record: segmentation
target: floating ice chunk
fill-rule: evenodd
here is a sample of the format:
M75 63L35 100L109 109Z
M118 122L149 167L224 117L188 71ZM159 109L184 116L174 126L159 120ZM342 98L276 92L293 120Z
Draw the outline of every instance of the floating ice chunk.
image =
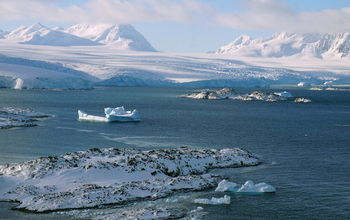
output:
M221 198L217 198L213 197L212 198L211 200L207 199L195 199L195 203L200 204L214 204L212 205L221 204L230 204L230 199L231 197L226 195L225 196Z
M273 94L277 95L287 98L293 97L294 96L290 93L286 91L282 92L276 92Z
M255 185L252 180L249 180L236 192L241 193L261 193L270 192L274 192L276 191L275 188L268 184L264 183L260 183Z
M140 121L140 117L138 112L136 109L132 111L125 111L123 105L122 107L112 108L106 108L104 109L106 116L106 117L97 116L89 115L83 111L79 110L78 111L79 119L82 120L100 121L111 122L115 122L113 121L119 122L138 121Z
M310 86L312 85L308 82L301 82L297 85L302 87L303 86Z
M215 191L220 192L225 192L229 191L234 192L238 190L234 188L238 185L236 183L227 181L226 180L222 180L218 185L218 186Z
M299 102L308 103L313 102L309 99L303 98L298 98L300 97L296 98L294 102Z

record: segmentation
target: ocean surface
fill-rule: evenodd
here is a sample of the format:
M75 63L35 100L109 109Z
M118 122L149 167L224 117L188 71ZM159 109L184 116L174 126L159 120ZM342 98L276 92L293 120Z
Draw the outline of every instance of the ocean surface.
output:
M0 130L0 164L25 161L45 156L61 155L66 153L93 148L139 148L145 150L157 148L176 148L182 146L209 148L228 148L237 147L246 149L263 161L260 166L241 168L219 169L211 171L228 177L230 181L243 185L248 179L257 183L264 182L276 188L276 193L268 194L239 194L214 192L215 189L183 194L187 198L182 202L173 204L162 201L155 202L156 206L172 207L176 209L193 210L200 206L192 201L196 198L222 197L226 194L231 196L231 205L201 205L204 209L198 218L203 219L350 219L350 91L312 91L295 87L285 88L258 88L267 92L281 92L286 90L296 97L310 98L313 103L295 103L291 101L274 102L226 100L198 100L175 97L182 94L192 93L196 88L128 87L98 87L94 90L80 91L10 90L0 88L0 106L29 108L50 115L48 119L38 121L39 126L34 127ZM79 121L77 111L82 110L90 114L104 116L103 108L124 106L126 110L138 109L142 122L128 123L112 123ZM54 213L36 214L10 210L16 203L0 202L0 219L61 219L78 218L79 216ZM110 206L92 212L106 212L146 206L149 202L139 202L125 206ZM236 92L254 92L257 88L235 88Z

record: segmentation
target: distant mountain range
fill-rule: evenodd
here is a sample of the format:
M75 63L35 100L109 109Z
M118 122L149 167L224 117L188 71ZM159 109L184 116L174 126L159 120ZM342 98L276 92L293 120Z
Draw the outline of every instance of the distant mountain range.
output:
M58 46L90 46L103 45L105 44L116 47L120 49L128 49L136 51L150 51L154 52L156 51L146 39L131 25L119 25L97 24L96 25L80 24L75 25L65 30L63 27L57 27L53 29L48 28L38 22L29 27L24 26L20 27L13 31L9 32L0 31L0 39L11 42L16 42L22 44L24 44Z
M326 34L300 34L283 32L281 33L277 33L265 39L259 38L254 40L246 35L242 35L232 42L225 46L223 46L217 51L214 53L223 53L240 55L258 57L280 57L287 56L308 57L312 57L324 59L337 59L349 57L350 45L350 33Z

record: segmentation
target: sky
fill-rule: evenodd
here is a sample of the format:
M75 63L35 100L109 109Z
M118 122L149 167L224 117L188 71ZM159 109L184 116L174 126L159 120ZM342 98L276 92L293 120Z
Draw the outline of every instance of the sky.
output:
M276 32L298 32L309 33L313 32L328 33L350 32L350 0L0 0L0 29L4 31L11 31L21 26L29 26L39 21L47 27L52 28L59 26L66 28L79 23L90 23L131 24L159 51L174 53L202 53L215 50L231 42L243 34L247 35L254 39L261 37L266 38Z

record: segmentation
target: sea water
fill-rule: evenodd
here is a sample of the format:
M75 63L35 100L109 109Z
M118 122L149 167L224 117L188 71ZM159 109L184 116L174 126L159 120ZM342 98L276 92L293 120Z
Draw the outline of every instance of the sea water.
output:
M222 197L227 194L231 197L231 205L202 205L200 219L349 219L350 212L350 91L313 91L297 88L287 88L293 96L311 99L313 103L295 103L291 101L274 102L226 100L197 100L175 97L182 94L190 93L197 88L127 87L98 87L93 90L79 91L19 90L0 89L0 106L29 108L49 115L48 119L39 120L37 127L0 130L0 164L24 161L44 156L53 156L81 150L110 147L125 148L135 147L145 150L157 148L174 148L182 146L210 148L241 147L259 157L262 162L260 166L235 169L219 169L210 171L228 177L230 181L243 185L248 179L256 183L265 182L276 188L276 193L268 194L249 194L219 193L214 189L184 194L184 200L179 199L180 203L168 204L161 201L157 204L190 211L199 207L193 201L198 198ZM77 111L82 110L92 115L104 116L103 108L124 106L126 110L138 109L142 122L128 123L114 123L79 121ZM35 214L9 210L15 203L0 202L0 219L63 219L68 217L55 213ZM236 88L236 92L254 92L255 88ZM149 203L140 201L127 207L142 207ZM281 92L286 89L260 88L267 92ZM122 210L126 207L105 207L104 211Z

